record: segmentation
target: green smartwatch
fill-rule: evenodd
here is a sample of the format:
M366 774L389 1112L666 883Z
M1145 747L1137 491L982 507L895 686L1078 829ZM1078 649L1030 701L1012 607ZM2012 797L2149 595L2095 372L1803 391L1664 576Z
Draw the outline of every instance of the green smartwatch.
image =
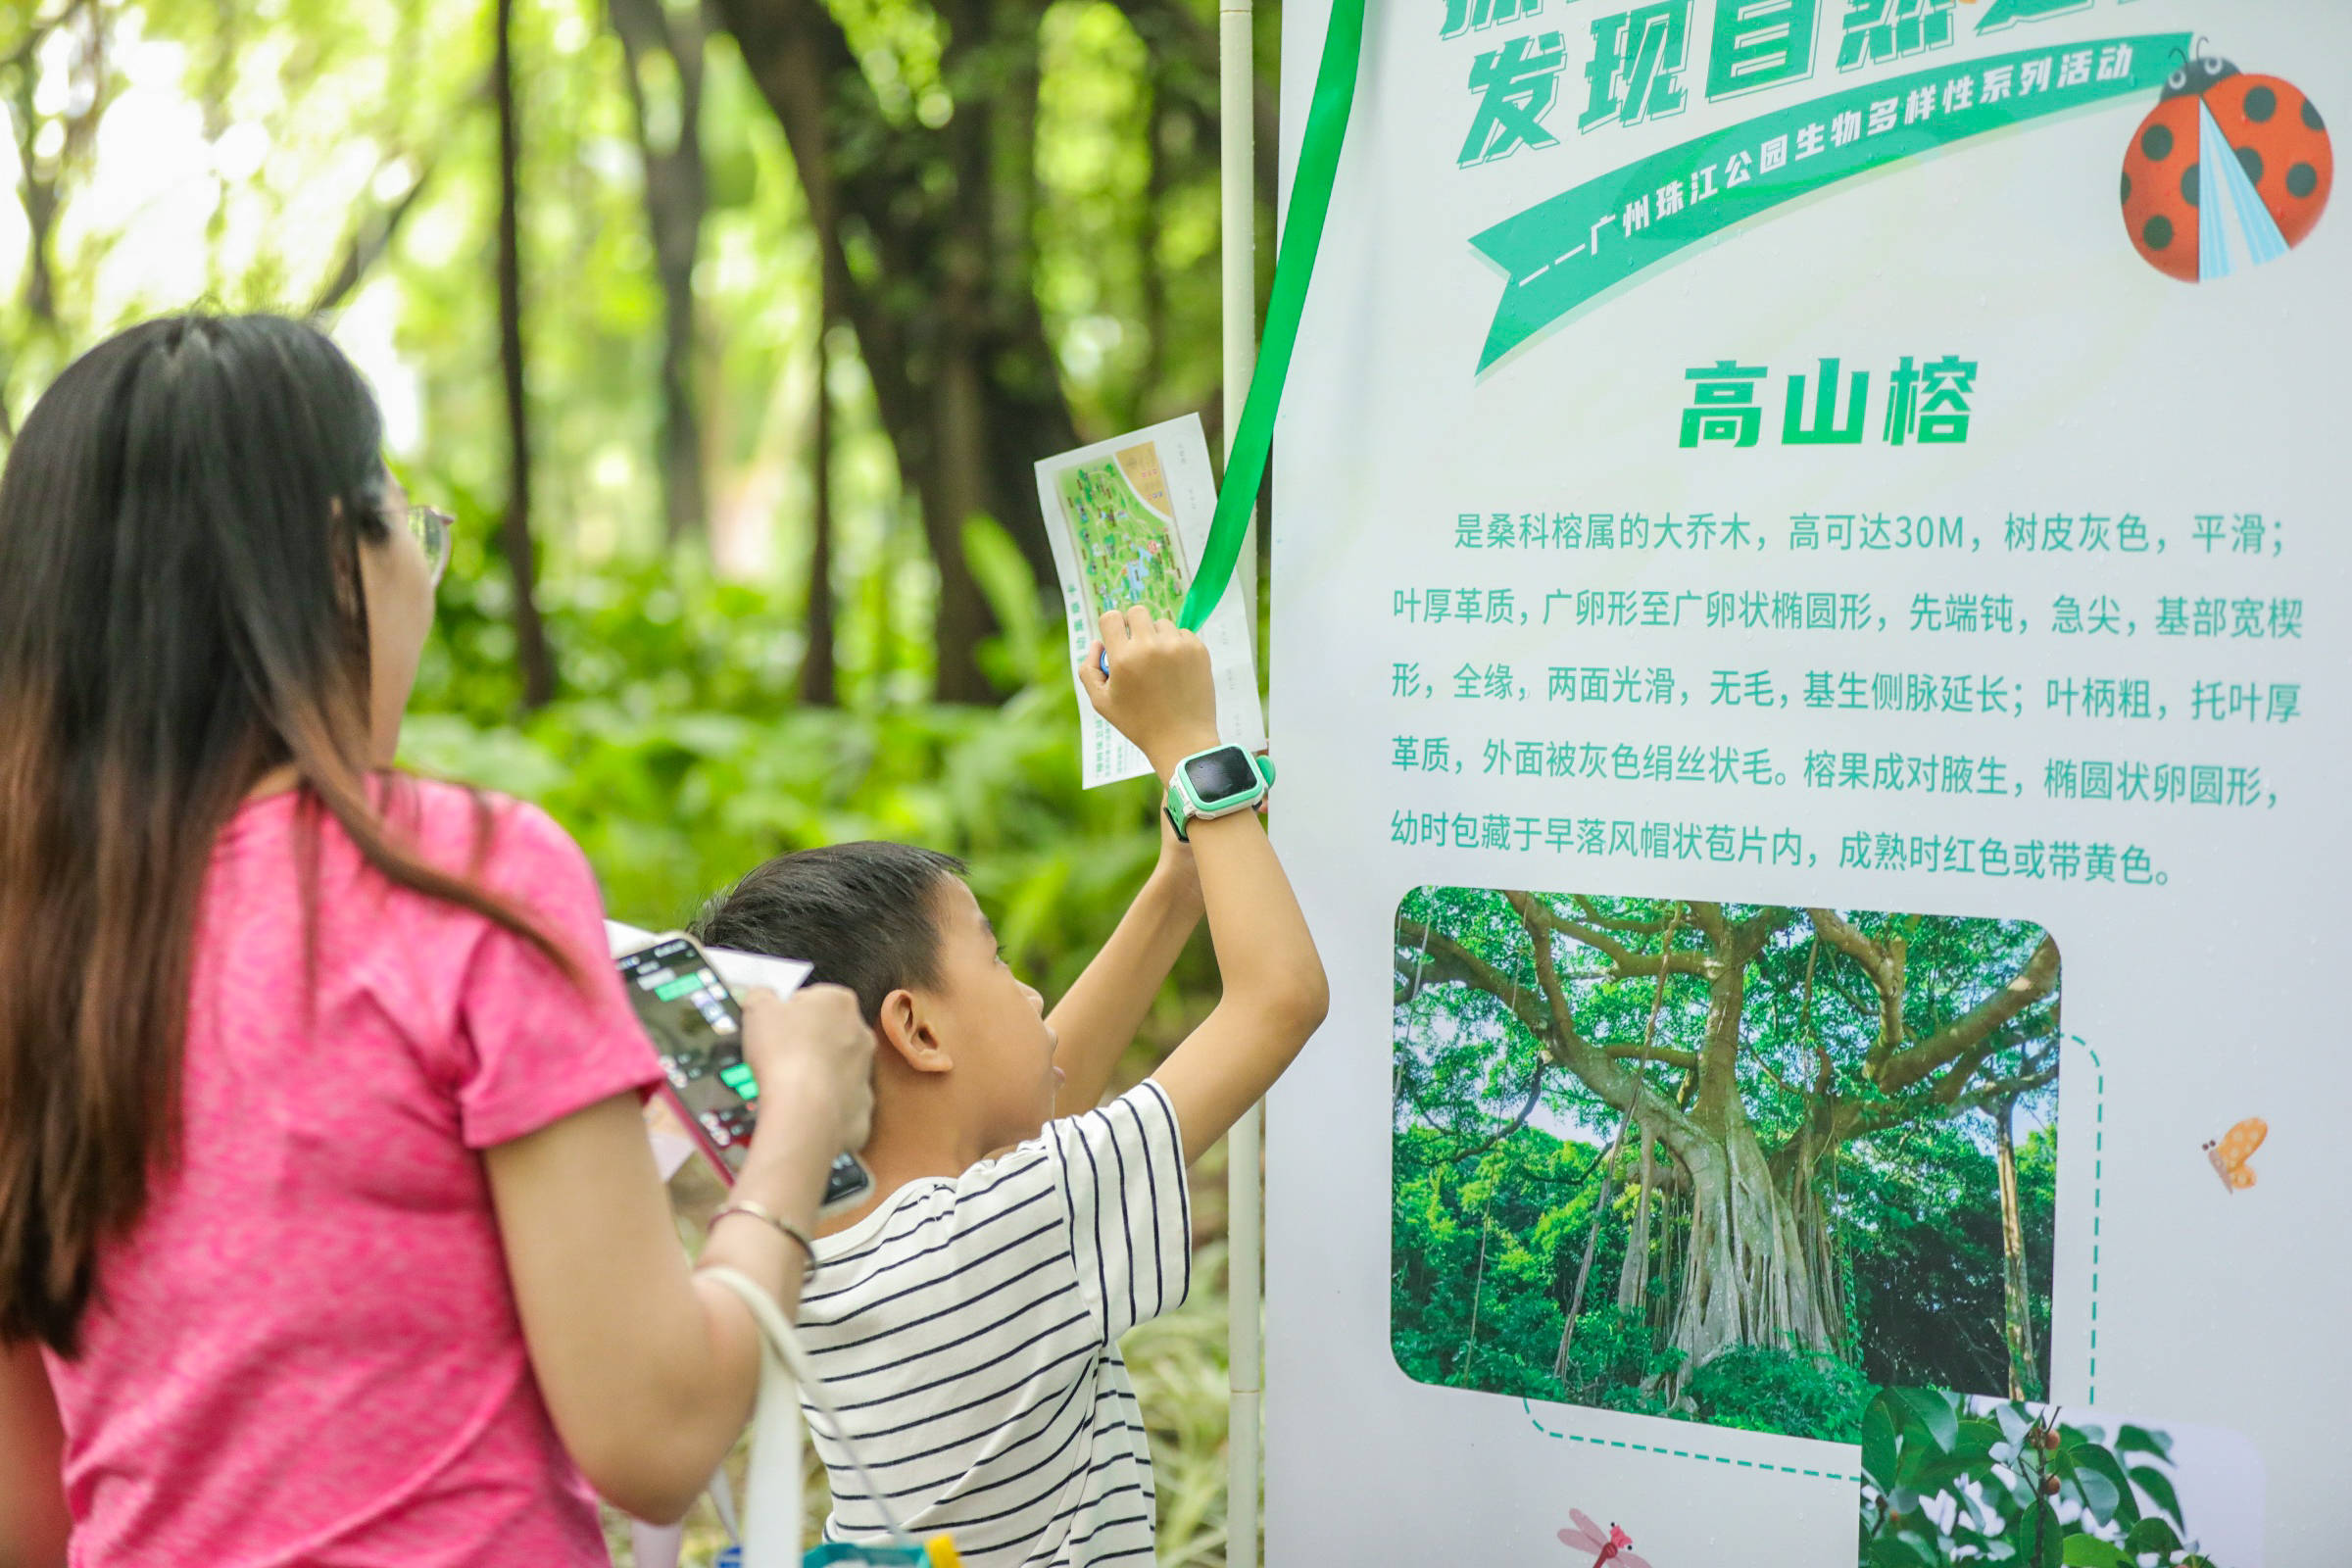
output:
M1276 776L1273 761L1236 745L1223 745L1189 756L1175 767L1166 795L1165 811L1178 840L1189 841L1188 824L1194 820L1219 817L1252 808L1265 798Z

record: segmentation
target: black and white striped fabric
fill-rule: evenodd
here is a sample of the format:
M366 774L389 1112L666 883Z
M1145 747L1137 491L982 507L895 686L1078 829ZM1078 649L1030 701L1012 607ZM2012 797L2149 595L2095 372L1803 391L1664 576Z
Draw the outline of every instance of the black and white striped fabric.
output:
M1059 1567L1153 1559L1154 1489L1142 1413L1115 1342L1127 1329L1181 1304L1191 1283L1189 1197L1178 1122L1166 1096L1149 1080L1101 1109L1049 1123L1040 1138L952 1179L911 1182L856 1227L817 1243L819 1269L804 1295L798 1331L838 1405L850 1439L896 1514L917 1537L949 1530L969 1568ZM883 1541L883 1517L823 1414L809 1408L810 1431L834 1491L826 1540Z

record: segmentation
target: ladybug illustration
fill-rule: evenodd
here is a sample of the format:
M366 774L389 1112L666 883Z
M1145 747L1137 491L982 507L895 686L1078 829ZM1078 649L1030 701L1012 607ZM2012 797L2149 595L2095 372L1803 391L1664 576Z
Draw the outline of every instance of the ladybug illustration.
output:
M2131 242L2153 268L2182 281L2205 281L2276 260L2310 234L2325 209L2332 182L2332 146L2320 111L2299 88L2277 76L2242 73L2233 63L2202 53L2171 74L2158 103L2136 129L2124 161L2121 208Z

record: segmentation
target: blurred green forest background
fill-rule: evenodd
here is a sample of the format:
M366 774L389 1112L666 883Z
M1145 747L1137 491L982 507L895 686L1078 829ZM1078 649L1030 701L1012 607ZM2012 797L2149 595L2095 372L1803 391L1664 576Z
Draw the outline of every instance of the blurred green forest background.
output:
M0 92L14 203L0 203L0 444L66 362L121 324L191 304L318 315L370 378L386 411L390 457L415 496L459 516L458 546L405 738L409 763L539 801L585 844L617 917L674 925L710 890L778 850L866 835L908 839L963 855L1018 966L1055 995L1105 934L1155 853L1150 785L1079 790L1074 705L1030 463L1082 442L1197 409L1218 440L1217 14L1208 0L0 0ZM1222 1562L1222 1296L1210 1290L1131 1348L1161 1460L1162 1561ZM1276 15L1258 18L1259 288L1271 273ZM1197 944L1128 1066L1134 1077L1206 1006L1214 975ZM1203 1241L1221 1233L1221 1163L1198 1172Z

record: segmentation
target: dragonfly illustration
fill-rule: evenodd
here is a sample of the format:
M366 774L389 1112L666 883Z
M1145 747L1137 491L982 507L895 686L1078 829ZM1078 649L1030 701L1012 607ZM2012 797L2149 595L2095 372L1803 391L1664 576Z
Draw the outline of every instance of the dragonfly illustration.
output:
M1571 1508L1570 1513L1575 1528L1558 1531L1558 1538L1563 1544L1579 1552L1593 1552L1592 1568L1600 1568L1613 1564L1620 1568L1650 1568L1646 1561L1631 1550L1632 1541L1620 1527L1613 1523L1605 1529L1581 1510Z

